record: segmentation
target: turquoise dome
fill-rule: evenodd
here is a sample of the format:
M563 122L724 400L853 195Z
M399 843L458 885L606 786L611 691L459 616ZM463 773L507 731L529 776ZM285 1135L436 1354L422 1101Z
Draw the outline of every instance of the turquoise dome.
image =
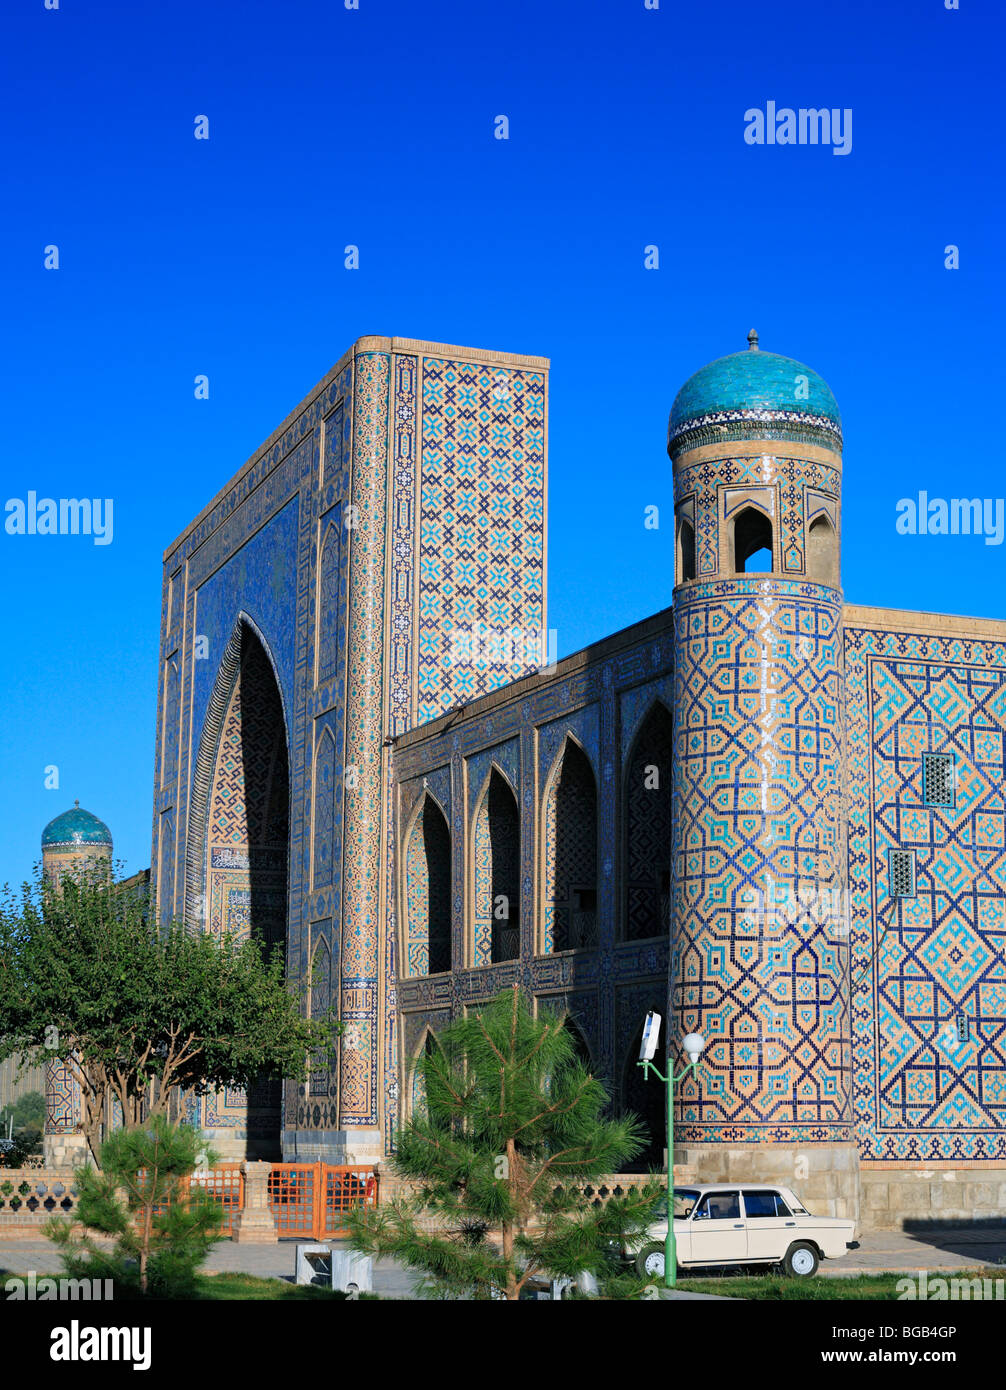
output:
M775 428L797 427L841 438L841 420L837 402L826 382L815 370L789 357L757 349L757 333L749 334L750 349L725 356L702 367L687 380L675 397L670 414L668 441L671 447L681 435L705 428L763 423L773 431L767 437L773 437Z
M96 816L81 807L77 801L74 806L52 820L45 828L42 835L42 849L58 846L112 847L112 837L107 825Z

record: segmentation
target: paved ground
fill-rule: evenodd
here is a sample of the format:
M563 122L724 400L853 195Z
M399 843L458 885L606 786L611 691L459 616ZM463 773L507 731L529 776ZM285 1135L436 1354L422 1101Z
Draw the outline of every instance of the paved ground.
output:
M822 1273L837 1276L889 1270L895 1271L927 1269L931 1271L1006 1264L1006 1227L949 1227L940 1230L914 1233L896 1232L874 1232L860 1237L860 1249L850 1252L841 1261L823 1263Z
M822 1273L835 1277L882 1271L952 1270L1006 1264L1006 1226L998 1228L961 1227L932 1232L909 1233L897 1232L872 1233L861 1238L861 1249L850 1252L842 1261L824 1262ZM243 1272L266 1277L293 1278L296 1255L296 1241L283 1241L270 1247L226 1241L214 1248L206 1264L207 1272ZM50 1274L59 1273L59 1261L51 1244L43 1240L5 1239L0 1232L0 1272ZM414 1289L414 1276L392 1260L377 1260L374 1269L374 1290L386 1297L410 1298Z

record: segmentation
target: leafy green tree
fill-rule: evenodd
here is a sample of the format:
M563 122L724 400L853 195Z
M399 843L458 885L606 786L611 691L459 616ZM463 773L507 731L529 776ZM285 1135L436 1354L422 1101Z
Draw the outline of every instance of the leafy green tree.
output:
M331 1013L309 1020L302 1015L300 995L285 981L283 955L278 949L269 954L258 940L190 931L176 922L160 930L151 919L145 895L102 870L68 875L55 884L40 874L33 888L26 884L18 898L7 888L0 900L0 1058L19 1052L33 1060L62 1059L81 1084L84 1132L96 1163L111 1099L118 1101L126 1130L167 1111L173 1089L198 1094L225 1087L246 1087L264 1076L304 1080L311 1055L333 1051L340 1027Z
M74 1173L79 1195L75 1220L53 1216L44 1224L45 1233L58 1246L67 1278L112 1278L116 1297L148 1294L163 1298L186 1298L194 1295L196 1274L213 1245L222 1239L223 1208L207 1193L189 1181L197 1166L208 1166L216 1159L197 1130L186 1125L174 1126L159 1115L141 1128L113 1131L100 1148L100 1171L86 1166ZM114 1240L111 1248L98 1243L97 1236Z
M0 1141L6 1141L9 1132L13 1141L11 1148L0 1148L0 1166L11 1168L22 1166L25 1160L40 1151L45 1117L45 1100L41 1092L32 1091L27 1093L0 1109Z
M39 1130L45 1125L45 1100L42 1092L32 1091L24 1094L14 1101L7 1104L0 1111L0 1128L5 1130L12 1119L15 1133L27 1127L32 1127Z
M652 1221L654 1193L637 1191L595 1207L577 1188L612 1175L642 1147L638 1120L602 1118L608 1099L605 1088L580 1062L562 1016L534 1017L516 986L478 1011L449 1025L420 1063L425 1089L425 1113L414 1114L400 1135L391 1166L413 1189L411 1195L349 1213L351 1237L361 1251L395 1257L430 1277L441 1296L517 1300L530 1279L589 1271L602 1276L609 1270L610 1244L641 1230Z

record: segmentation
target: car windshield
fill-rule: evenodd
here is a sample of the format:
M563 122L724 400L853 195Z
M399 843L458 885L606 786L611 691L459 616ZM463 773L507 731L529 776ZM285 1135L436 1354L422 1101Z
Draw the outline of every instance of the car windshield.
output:
M694 1189L674 1188L674 1213L675 1219L686 1219L691 1213L700 1194ZM654 1203L653 1214L656 1219L666 1219L667 1205L665 1194Z

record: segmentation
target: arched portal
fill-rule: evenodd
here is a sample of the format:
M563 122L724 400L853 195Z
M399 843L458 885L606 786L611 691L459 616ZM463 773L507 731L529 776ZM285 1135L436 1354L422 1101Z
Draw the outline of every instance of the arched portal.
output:
M205 928L219 935L254 936L268 947L285 953L288 909L289 775L286 731L281 697L269 656L251 627L243 623L239 635L239 659L217 746L207 802L206 883ZM282 1081L262 1080L245 1093L234 1091L218 1093L206 1099L205 1127L214 1132L214 1146L226 1157L239 1153L251 1158L280 1158Z

